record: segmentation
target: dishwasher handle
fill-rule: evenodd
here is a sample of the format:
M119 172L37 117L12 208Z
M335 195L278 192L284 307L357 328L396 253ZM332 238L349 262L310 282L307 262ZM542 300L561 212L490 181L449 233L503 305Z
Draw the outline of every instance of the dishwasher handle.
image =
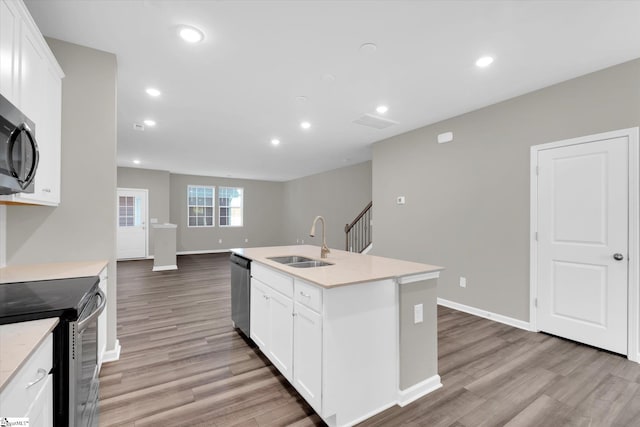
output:
M251 261L248 259L235 254L236 253L232 253L230 257L230 262L244 269L250 269L250 265Z

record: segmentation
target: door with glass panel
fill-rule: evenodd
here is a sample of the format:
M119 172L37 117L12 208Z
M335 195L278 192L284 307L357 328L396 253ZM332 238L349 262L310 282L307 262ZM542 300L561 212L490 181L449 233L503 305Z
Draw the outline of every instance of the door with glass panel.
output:
M117 254L117 259L147 258L147 200L148 190L142 189L127 189L119 188L117 197L118 213Z

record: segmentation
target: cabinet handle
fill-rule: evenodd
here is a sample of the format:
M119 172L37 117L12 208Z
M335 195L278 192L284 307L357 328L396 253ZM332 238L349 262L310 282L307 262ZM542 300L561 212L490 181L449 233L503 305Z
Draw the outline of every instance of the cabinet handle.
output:
M306 298L310 298L312 296L309 294L307 294L302 291L300 291L300 295Z
M37 371L38 377L34 380L28 383L25 388L27 389L31 387L39 382L44 379L47 375L48 374L46 370L40 367Z

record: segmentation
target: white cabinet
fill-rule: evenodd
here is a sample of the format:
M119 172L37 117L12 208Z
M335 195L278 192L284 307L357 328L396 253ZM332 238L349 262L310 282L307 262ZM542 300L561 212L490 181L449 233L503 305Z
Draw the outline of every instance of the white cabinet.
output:
M20 68L19 63L20 58L19 53L20 22L21 18L18 12L10 1L6 0L0 0L0 93L11 102L16 105L18 104L18 76Z
M16 374L14 378L8 383L0 395L0 408L2 408L2 417L30 417L30 426L53 426L53 379L50 373L53 363L53 337L50 333Z
M321 412L322 371L322 318L321 313L322 290L318 287L282 274L255 263L252 265L251 314L251 337L263 352L286 378L295 386L316 411Z
M106 351L107 341L107 306L104 310L99 316L97 322L97 328L98 334L97 338L98 348L98 369L100 370ZM107 278L108 280L107 271L107 266L100 272L100 279L99 286L106 299L107 295Z
M268 351L267 355L274 364L287 380L292 381L293 369L293 303L291 298L285 296L274 290L269 295L270 334Z
M36 175L33 193L23 193L7 196L0 196L0 201L29 204L56 206L60 203L61 123L61 82L63 72L28 12L25 5L20 1L0 0L0 93L10 101L34 122L36 139L39 147L40 161Z
M293 378L293 385L305 399L317 412L321 413L322 369L322 318L320 314L315 312L296 301L294 307L294 332L293 341L294 345Z
M293 277L254 261L251 266L251 337L261 350L329 426L353 425L398 402L398 326L397 283L391 279L326 288Z
M292 381L293 345L293 303L291 298L284 295L253 277L251 283L251 337L262 351L288 380Z
M250 321L250 335L253 340L264 353L267 351L270 331L269 300L269 290L267 286L255 279L251 279L251 289L250 308L251 312Z

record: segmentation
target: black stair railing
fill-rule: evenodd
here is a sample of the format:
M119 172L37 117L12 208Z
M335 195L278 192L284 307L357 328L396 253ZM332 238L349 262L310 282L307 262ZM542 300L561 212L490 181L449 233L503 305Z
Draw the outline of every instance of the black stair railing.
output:
M346 224L345 228L346 238L346 250L348 251L361 253L372 243L372 227L371 223L372 217L372 203L371 201L353 221L351 224Z

